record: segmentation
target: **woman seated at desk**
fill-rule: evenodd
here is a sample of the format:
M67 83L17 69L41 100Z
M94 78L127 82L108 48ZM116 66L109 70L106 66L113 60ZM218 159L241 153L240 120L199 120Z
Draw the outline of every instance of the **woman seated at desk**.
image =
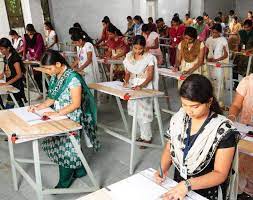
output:
M110 24L108 28L108 40L106 43L106 47L107 45L108 49L105 54L105 60L108 59L116 60L119 59L123 60L129 50L129 46L128 46L126 41L119 29L117 29L114 25ZM116 79L123 80L124 76L124 68L122 64L116 64L118 65L114 65L113 73L114 75L113 80L118 80Z
M100 80L100 74L99 72L97 59L94 48L92 44L86 40L85 36L80 33L76 33L71 36L71 38L73 42L73 44L77 46L77 57L79 58L72 63L72 68L79 73L83 75L84 79L87 84L92 83L99 82Z
M13 94L17 102L20 107L24 106L22 99L26 102L26 96L25 98L23 79L23 74L25 70L24 65L21 58L14 48L13 47L10 41L6 38L1 38L0 41L0 51L4 56L4 70L2 74L0 74L0 79L4 78L5 75L6 79L6 83L0 83L0 87L3 86L11 85L20 90L19 91L19 92ZM9 109L14 107L14 103L11 98L9 94L8 96L7 101L5 108Z
M163 63L163 56L160 48L159 41L159 35L158 33L153 31L151 32L150 28L148 24L144 24L142 27L142 35L145 37L146 41L146 49L147 51L155 56L156 56L158 64L158 65L162 65Z
M82 125L81 131L77 132L76 139L80 145L81 136L83 133L88 147L93 147L94 151L99 149L99 143L96 138L95 128L96 124L96 105L94 98L82 77L76 72L72 70L61 54L53 50L47 50L42 58L41 63L50 71L51 77L49 85L48 98L45 102L35 106L31 106L29 109L30 112L34 112L49 107L53 105L56 112L43 113L46 117L55 116L66 115L72 120ZM60 137L51 137L43 140L42 145L43 150L45 151L51 160L59 165L59 182L55 188L69 188L75 179L87 175L86 171L82 165L82 163L75 150L68 136L62 136Z
M209 37L206 42L206 50L207 62L211 62L215 63L220 62L218 63L228 64L229 62L229 53L228 42L226 38L222 36L222 29L221 25L218 23L213 25L212 30L212 36ZM222 74L222 70L215 67L206 65L205 67L208 68L209 73L206 72L207 77L208 76L212 83L215 91L215 95L217 95L219 88L221 92L219 101L220 101L221 105L225 105L221 99L223 99L224 93L224 86L226 82L229 78L228 68L224 68L224 74ZM224 82L222 86L218 80L223 78Z
M133 50L127 54L125 59L123 63L125 68L125 76L124 87L131 87L135 90L141 90L142 88L153 89L158 89L158 81L159 77L158 73L156 57L149 53L145 51L146 41L144 37L140 35L134 36L133 45ZM140 128L141 136L137 141L147 143L152 143L152 135L151 124L153 120L153 103L152 98L146 98L144 99L136 100L132 100L128 101L128 111L129 115L133 116L134 114L135 103L137 103L138 110L137 117L137 122ZM140 148L146 148L141 146Z
M228 118L232 120L233 121L239 121L240 123L247 124L253 126L253 98L252 100L253 94L253 74L250 74L250 75L244 78L239 84L236 90L236 94L234 98L233 102L230 108ZM247 193L241 196L245 196L249 195L253 196L253 160L252 156L247 155L243 153L240 153L239 162L239 170L240 178L239 187L241 191ZM246 197L244 198L247 199Z
M162 173L155 173L156 182L161 183L168 174L168 171L172 164L175 166L174 180L180 183L162 196L164 200L183 200L189 191L194 190L194 191L210 200L226 199L225 196L232 195L231 191L234 191L232 176L237 175L237 170L232 166L233 158L235 154L237 144L238 134L229 119L221 115L222 113L218 103L214 97L211 82L204 76L197 74L191 74L183 83L179 92L181 99L182 107L172 118L170 122L170 126L165 136L168 140L161 157L161 167ZM230 191L226 191L227 187L230 181ZM235 193L230 199L237 199ZM230 173L232 168L234 173ZM163 173L163 177L159 176Z

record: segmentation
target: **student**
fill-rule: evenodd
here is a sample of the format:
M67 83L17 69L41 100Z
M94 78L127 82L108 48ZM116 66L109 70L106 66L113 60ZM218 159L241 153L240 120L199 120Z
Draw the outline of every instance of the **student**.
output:
M125 59L123 63L125 68L125 76L124 87L131 87L135 90L142 90L143 88L152 89L158 89L158 81L159 77L157 67L157 62L155 56L145 51L146 42L144 36L138 35L134 37L133 43L133 47L132 51L127 54ZM135 103L137 103L138 110L137 117L137 122L140 128L141 136L137 141L147 143L152 143L152 135L151 124L153 120L153 102L152 98L144 98L146 99L132 100L128 101L128 112L132 117L134 113ZM145 148L144 146L139 148Z
M146 49L147 51L155 56L156 56L158 64L159 65L161 65L163 62L163 57L159 44L159 34L150 30L148 24L144 24L142 27L142 35L145 37L146 41Z
M193 20L190 18L190 14L187 13L185 16L184 25L187 27L192 25L193 24Z
M234 22L234 18L236 15L235 16L235 11L234 10L230 10L229 12L228 19L228 25L230 29L231 32L232 23L233 25Z
M216 62L227 64L229 63L229 53L228 42L226 38L222 36L222 27L220 23L216 24L211 28L212 32L212 36L209 37L206 42L206 50L207 62L211 62L218 63ZM221 95L219 100L223 99L224 93L224 86L226 82L229 78L229 74L228 69L224 69L224 73L222 76L222 72L221 70L214 67L206 66L210 69L208 71L210 72L209 77L213 85L216 96L218 92L219 89L221 92L220 96ZM220 78L225 80L223 85L220 84L218 80ZM224 103L222 101L220 102L223 107Z
M86 84L80 75L71 69L66 61L59 52L51 50L47 50L43 56L41 62L45 67L49 69L52 76L50 80L48 99L44 102L35 106L30 106L29 111L33 112L53 106L56 112L48 112L43 114L48 117L55 116L60 116L65 115L72 120L82 125L82 129L76 132L77 134L75 137L80 146L81 135L83 134L89 143L89 147L93 147L94 150L98 150L99 144L97 140L95 131L96 121L96 106L94 98ZM68 136L63 136L59 137L53 137L47 138L42 141L42 148L47 154L51 160L59 165L59 181L55 188L66 188L70 187L74 180L84 176L87 174Z
M83 36L80 32L79 34L75 34L71 36L71 40L72 40L74 45L78 47L77 51L78 59L72 64L72 68L77 72L83 75L84 79L87 84L92 83L99 82L100 80L100 76L99 72L97 59L93 45L91 43L87 42L85 36Z
M129 52L129 47L122 34L119 29L117 29L114 25L110 24L108 28L108 36L109 34L108 40L106 43L108 49L105 55L105 58L108 59L121 59L123 60L128 52ZM114 75L113 80L120 80L122 81L124 77L124 66L120 64L116 64L118 65L114 65L113 73Z
M18 33L14 30L10 30L9 35L10 35L13 48L20 54L22 54L23 50L23 42L22 37L18 35Z
M166 176L168 175L168 171L173 164L175 168L174 180L180 183L163 195L163 200L173 200L178 199L183 200L186 196L188 192L192 190L203 196L210 200L224 199L236 199L235 189L237 185L234 185L234 179L238 174L236 169L237 157L233 160L234 155L236 155L237 143L239 133L235 131L235 129L230 121L226 117L222 116L222 112L213 94L211 82L204 76L197 74L191 74L183 83L179 92L181 99L182 107L172 118L170 122L170 126L165 136L168 140L161 157L161 168L164 176L160 177L159 172L156 172L155 176L157 183L161 184ZM228 192L227 188L231 189Z
M169 36L169 28L164 22L163 18L159 18L157 21L157 24L158 32L160 36L161 37L168 38Z
M202 66L204 62L204 46L203 42L202 42L197 39L197 30L192 27L187 27L185 30L184 34L184 38L180 44L178 45L177 60L175 70L179 70L184 74L189 75L193 73L196 73L201 74L202 72Z
M209 36L209 28L208 24L205 23L203 17L200 16L196 18L196 22L198 22L192 26L197 30L198 38L199 40L203 42L206 41L206 40Z
M133 31L135 36L137 35L141 35L142 33L141 29L143 24L144 24L142 19L141 16L137 15L136 15L133 20L134 20L134 25L135 23Z
M108 21L107 17L106 19L103 19L102 22L103 28L101 36L101 38L97 41L96 46L100 45L100 43L104 43L103 44L108 40L108 27L111 23L109 19Z
M248 17L244 20L249 20L253 21L253 12L252 11L248 11L247 16Z
M21 57L19 55L13 47L10 41L6 38L1 38L0 41L0 51L4 56L4 70L2 74L0 74L0 79L4 78L5 75L6 79L6 83L0 83L0 87L3 86L11 85L20 90L19 91L19 92L13 94L17 102L20 107L24 106L22 99L26 101L24 90L23 78L23 74L25 70ZM7 102L5 108L8 109L13 108L15 104L12 100L12 99L9 94L7 100Z
M132 37L134 33L133 32L134 24L133 20L131 16L128 16L127 19L128 23L127 26L127 30L124 35L126 35L130 37Z
M238 46L239 42L239 38L238 33L242 28L241 24L238 20L238 17L236 16L234 16L233 21L229 28L230 30L230 32L228 40L229 49L233 51L237 51Z
M58 50L58 44L57 46L58 40L58 38L53 26L52 26L51 22L48 22L48 21L44 23L45 29L46 30L45 33L46 36L45 41L45 48L48 49Z
M221 19L221 23L225 23L225 17L221 11L219 11L217 17L219 17Z
M244 52L253 52L253 24L251 20L245 20L244 24L243 25L243 29L238 32L239 38L239 46L238 50L240 51L240 50ZM240 55L236 55L235 60L234 58L234 63L236 66L236 68L234 68L240 75L245 76L246 74L249 57L248 56ZM250 68L250 72L253 72L253 61Z
M213 21L209 16L208 14L204 12L203 14L203 18L202 22L204 19L204 23L208 25L210 28L213 24ZM200 19L200 18L199 17L199 19Z
M222 28L222 32L223 36L224 34L226 30L225 31L226 27L226 26L224 22L221 21L223 20L219 17L215 17L214 20L214 24L220 24ZM210 28L211 28L211 27L210 26Z
M171 28L169 29L170 43L169 53L170 57L170 64L171 66L175 66L176 58L177 47L180 42L182 41L184 32L185 30L185 25L181 24L180 25L180 20L178 16L176 16L172 18L171 24Z
M240 121L238 122L252 126L253 126L253 109L252 111L253 103L252 99L253 93L253 74L251 74L241 80L236 90L236 93L231 106L229 110L229 114L228 117L231 121L235 122ZM250 166L253 166L253 161L252 156L242 153L240 153L239 158L239 176L240 174L239 182L239 186L240 192L244 192L243 194L239 195L238 200L241 199L251 199L253 195L253 168Z
M41 34L36 31L33 25L34 24L27 24L26 29L26 34L24 34L23 43L24 41L23 52L23 59L25 59L33 61L39 61L45 49L44 42ZM42 73L37 71L34 71L34 78L39 88L40 92L44 91L43 90L42 81ZM42 99L42 95L38 97Z
M149 17L148 20L148 26L150 31L153 32L157 32L157 26L154 22L152 17Z
M73 27L76 28L80 29L81 33L85 36L86 40L91 43L94 44L93 39L86 33L78 22L77 22L73 24Z

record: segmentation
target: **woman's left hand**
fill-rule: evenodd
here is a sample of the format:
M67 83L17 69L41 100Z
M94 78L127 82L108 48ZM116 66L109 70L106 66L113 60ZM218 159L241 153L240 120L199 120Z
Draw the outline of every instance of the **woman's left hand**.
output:
M142 87L138 85L134 87L131 88L134 90L141 90L142 88Z
M0 83L0 86L7 86L7 83Z
M163 195L163 200L184 200L185 196L187 195L188 191L183 181L178 184L178 185L173 188L168 192Z
M55 117L60 116L59 112L46 112L42 114L44 115L43 116L51 117Z

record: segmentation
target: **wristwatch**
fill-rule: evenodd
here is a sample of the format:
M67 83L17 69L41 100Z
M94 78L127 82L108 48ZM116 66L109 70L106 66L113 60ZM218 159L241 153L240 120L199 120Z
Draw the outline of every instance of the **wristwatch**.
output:
M184 181L185 187L187 188L188 192L192 191L192 189L190 179L189 181L188 179Z

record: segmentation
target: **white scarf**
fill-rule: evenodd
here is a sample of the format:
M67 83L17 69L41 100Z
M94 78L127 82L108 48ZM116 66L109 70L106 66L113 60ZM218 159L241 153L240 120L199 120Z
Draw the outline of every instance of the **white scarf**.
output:
M172 160L176 168L180 171L180 166L187 166L187 173L189 176L193 176L203 171L207 167L215 153L220 142L224 136L232 130L235 130L231 122L225 117L221 115L216 115L218 116L212 118L209 123L205 126L204 130L200 133L193 145L189 151L185 159L185 164L183 158L184 154L183 150L185 147L184 141L187 136L185 128L185 122L187 118L185 111L181 108L172 118L170 124L169 132L168 134L171 141L171 150Z
M131 50L126 56L126 57L123 62L125 68L130 72L134 74L139 74L144 72L147 67L152 61L154 64L154 74L152 83L153 85L153 89L158 90L158 83L159 77L157 64L157 60L155 56L154 56L150 53L144 53L142 57L143 57L142 60L135 61L133 53Z

